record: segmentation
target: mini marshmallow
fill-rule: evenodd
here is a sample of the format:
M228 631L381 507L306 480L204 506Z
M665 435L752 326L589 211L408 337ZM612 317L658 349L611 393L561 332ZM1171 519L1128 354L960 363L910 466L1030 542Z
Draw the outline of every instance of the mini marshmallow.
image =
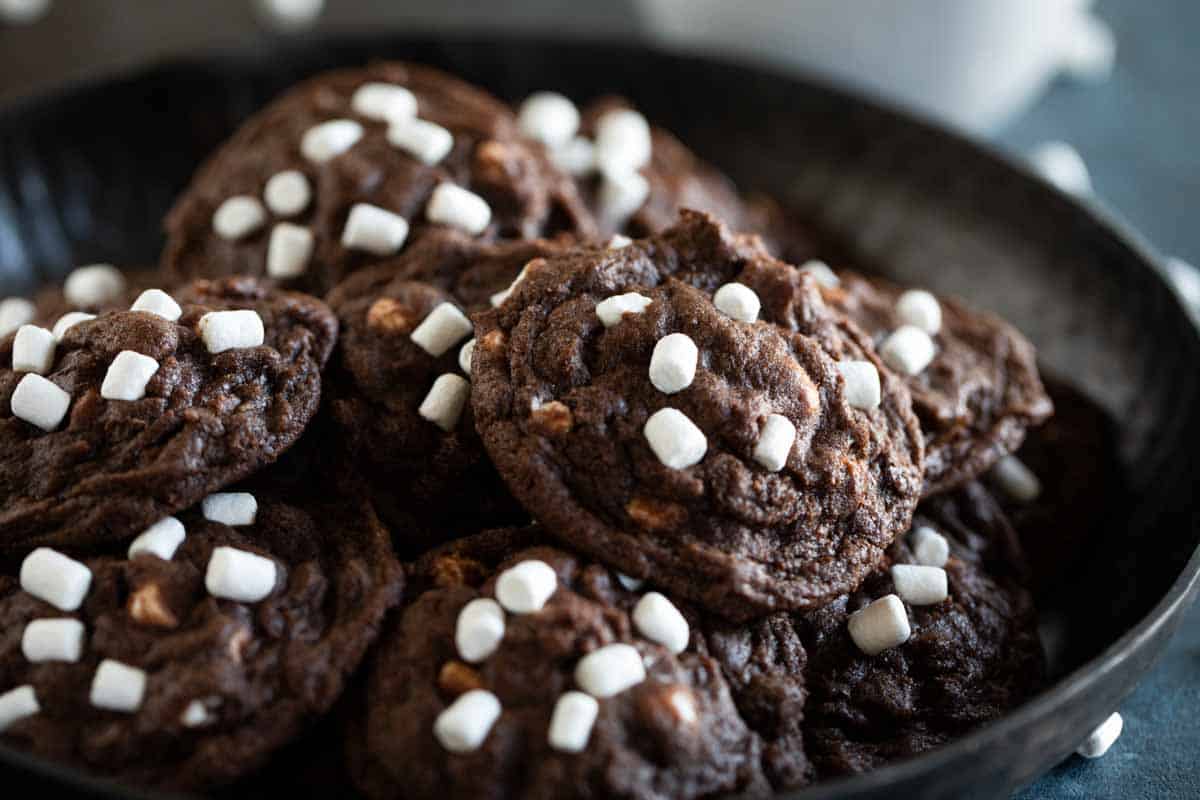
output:
M19 372L25 372L43 375L50 371L53 365L55 355L56 341L52 331L33 325L27 324L21 326L14 337L12 355L12 370Z
M213 216L212 225L217 235L224 239L234 241L244 238L261 227L266 220L266 212L262 205L256 198L246 195L229 197L218 207Z
M358 122L347 119L335 119L318 124L306 131L301 140L301 153L308 160L318 164L326 162L351 149L362 138L363 128Z
M467 376L471 376L471 362L476 342L476 338L472 338L462 345L458 355L458 362L460 367Z
M269 240L267 256L267 274L272 277L286 279L296 277L305 273L314 247L314 235L309 228L282 221L274 226Z
M433 192L426 207L426 217L431 223L448 225L458 228L471 235L480 235L488 226L491 219L491 209L482 197L459 186L449 183L441 183Z
M838 361L836 365L841 374L845 385L845 397L848 404L853 408L869 411L879 407L881 403L881 381L877 368L872 362L863 360Z
M556 92L543 91L532 94L523 101L518 112L518 124L523 134L552 148L565 145L573 138L579 126L580 118L578 110L571 100Z
M796 428L788 417L778 414L770 414L765 420L753 452L755 461L771 472L777 472L783 469L786 464L796 437Z
M7 335L21 326L32 321L36 314L36 307L28 300L21 298L6 298L0 302L0 338Z
M640 654L632 645L621 643L614 643L602 647L583 657L577 664L574 675L575 682L588 694L599 699L609 698L643 682L646 678L645 668Z
M641 314L652 303L652 299L636 292L627 293L607 298L596 305L596 312L599 319L606 328L612 327L619 323L626 314Z
M460 376L448 373L438 377L418 409L419 415L448 433L456 427L470 394L470 382Z
M833 288L840 285L840 279L832 269L823 261L815 259L808 261L799 268L801 272L807 273L812 275L818 284L827 288Z
M388 142L393 146L407 153L426 166L434 166L447 156L453 147L453 135L445 128L433 122L414 117L393 122L387 133Z
M159 289L148 289L140 294L131 307L130 311L141 311L154 314L170 321L177 321L182 314L182 310L178 303L167 293Z
M119 712L134 713L141 707L148 677L145 671L112 659L104 659L99 665L94 675L89 698L92 705L98 708Z
M891 575L897 594L903 601L915 606L936 604L948 599L947 571L940 567L918 565L896 564L891 567Z
M290 217L300 213L306 209L311 201L311 186L305 174L297 170L286 170L275 174L266 183L263 196L267 206L275 215L282 217Z
M639 632L646 638L664 646L675 655L686 649L690 639L690 628L685 618L668 598L657 592L647 592L634 607L632 618Z
M232 527L253 525L256 520L258 506L256 498L253 494L242 492L213 493L204 498L201 504L203 517L207 520Z
M939 301L933 293L923 290L909 290L902 293L895 303L895 312L901 322L918 328L930 335L935 335L940 331L942 323L942 313Z
M188 705L180 716L180 722L184 727L191 728L200 727L210 722L211 718L209 711L205 704L198 700L193 700Z
M606 247L611 250L616 249L621 249L627 247L633 243L633 239L623 234L617 233L612 236L608 242Z
M631 172L649 164L652 152L652 138L649 124L643 115L631 109L614 109L603 114L596 122L595 148L596 160L602 169L620 172Z
M21 380L12 394L10 402L12 415L48 432L55 430L66 416L71 400L70 395L48 379L36 374L27 374Z
M944 567L948 560L950 552L948 540L940 533L930 527L922 526L914 529L910 537L910 546L919 565L934 567Z
M599 213L605 223L611 226L620 226L644 204L650 193L650 187L646 178L638 172L611 172L605 171L597 197Z
M205 586L210 595L245 603L256 603L270 595L276 584L276 564L272 559L232 547L221 546L214 549L208 563L205 579Z
M530 265L535 262L531 261L526 263L516 277L508 287L500 292L491 295L490 300L491 307L499 307L512 293L525 278L528 272Z
M76 325L83 322L95 319L96 315L83 312L69 312L58 319L52 328L52 332L56 340L61 342L67 331Z
M168 516L151 525L132 542L128 550L127 556L130 560L140 553L147 553L152 554L165 561L171 560L179 546L184 541L186 534L184 526L177 518Z
M341 241L342 246L348 249L365 251L378 256L392 255L400 250L407 238L409 231L409 224L405 218L387 210L360 202L352 207L343 230Z
M578 753L585 749L598 715L599 705L595 698L578 691L568 691L559 697L555 705L548 731L547 740L550 747L561 752Z
M1090 759L1100 758L1106 754L1122 733L1123 729L1123 717L1118 713L1114 712L1099 726L1092 732L1084 742L1080 744L1076 751L1080 756ZM0 724L0 730L4 726Z
M436 738L445 749L454 753L470 752L478 749L486 739L492 727L500 716L502 709L498 698L490 692L480 689L474 689L463 694L436 717L433 731Z
M661 338L655 345L649 367L649 377L652 384L660 391L666 394L674 394L690 386L694 379L698 360L698 350L691 337L681 333L674 333Z
M32 663L55 661L74 663L81 659L85 629L83 623L78 620L70 618L56 618L54 619L38 619L29 622L24 629L22 637L22 652L25 658Z
M911 630L906 610L903 603L897 595L890 594L874 601L864 608L852 614L848 621L848 629L851 637L857 647L867 656L874 656L889 648L897 646L907 641L911 634Z
M920 374L932 361L936 353L935 345L927 333L919 328L907 324L899 327L887 337L879 348L879 355L889 367L905 375L914 376Z
M150 357L130 350L120 351L109 366L101 387L101 398L112 400L135 401L145 397L147 384L159 368L158 362Z
M432 356L438 358L471 334L473 327L471 322L453 303L443 302L434 309L411 334L411 340Z
M707 441L705 435L686 415L674 408L663 408L651 416L644 425L643 433L651 449L659 460L666 466L673 469L684 469L699 463L703 458L707 449Z
M455 639L456 647L460 657L468 663L479 663L490 657L498 648L505 634L505 616L501 607L496 601L486 598L478 598L467 603L460 612L456 622Z
M1068 143L1060 141L1049 141L1039 145L1030 153L1029 158L1035 170L1046 180L1062 191L1079 196L1091 195L1092 185L1089 171L1082 157L1076 149Z
M991 475L1005 493L1014 500L1024 503L1031 502L1039 497L1041 492L1041 483L1037 476L1022 462L1016 456L1008 455L1001 458L992 468Z
M596 167L594 143L584 137L576 136L564 144L549 151L550 160L560 169L575 177L582 177L592 172Z
M78 268L68 275L63 286L63 294L70 305L77 307L93 307L115 302L125 290L126 282L120 271L110 264L93 264Z
M738 282L731 282L720 287L714 295L713 300L715 307L726 315L736 320L749 323L756 322L761 309L761 303L759 297L752 289Z
M616 577L618 581L626 590L635 592L641 589L645 582L643 579L635 578L622 573L616 573Z
M394 122L414 117L418 110L418 102L416 96L408 89L399 85L381 82L369 82L360 86L354 93L351 99L351 107L357 113L370 119L386 122Z
M17 722L40 712L40 706L36 698L34 687L30 685L22 685L0 695L0 734Z
M208 312L201 317L197 325L201 337L210 353L217 354L233 349L256 347L263 345L265 337L264 325L260 315L252 309L232 310Z
M534 613L542 609L557 589L557 574L548 564L539 560L525 560L506 570L498 577L495 587L496 598L504 609L515 614L523 614Z
M1089 13L1082 13L1077 16L1072 26L1071 35L1063 38L1062 59L1063 68L1075 80L1093 83L1108 79L1113 71L1117 46L1113 31L1106 23Z

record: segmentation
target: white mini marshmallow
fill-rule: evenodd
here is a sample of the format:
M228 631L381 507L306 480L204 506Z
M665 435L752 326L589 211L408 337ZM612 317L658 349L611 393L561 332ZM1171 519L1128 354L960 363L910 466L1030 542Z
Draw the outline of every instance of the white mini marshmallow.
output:
M245 194L228 198L214 212L212 226L217 235L224 239L234 241L244 238L259 229L266 222L266 211L257 198Z
M32 302L23 298L5 298L0 303L0 337L5 336L33 320L36 314L36 308Z
M414 117L394 122L388 130L387 137L391 145L407 153L425 165L434 166L447 156L453 147L454 139L450 131L435 123Z
M714 295L713 302L717 309L731 318L744 322L752 323L756 321L761 309L761 302L758 296L752 289L738 282L731 282L720 287Z
M1092 14L1084 13L1078 15L1072 26L1071 36L1064 37L1062 52L1063 68L1075 80L1092 83L1104 81L1112 74L1117 48L1115 36L1111 28L1104 22Z
M1041 483L1037 476L1022 462L1016 456L1006 455L995 464L991 471L991 475L1005 493L1018 502L1027 503L1037 499L1041 493Z
M483 744L502 711L501 704L495 695L483 689L474 689L463 694L436 717L433 730L435 737L446 750L455 753L464 753L476 750Z
M357 113L370 119L386 122L394 122L414 117L418 110L418 102L416 97L409 89L396 84L381 82L369 82L360 86L354 93L351 99L351 107Z
M914 529L911 535L909 544L919 565L934 567L944 567L949 559L950 552L949 543L945 536L930 527L922 526Z
M145 671L112 659L104 659L99 665L94 675L89 698L92 705L98 708L125 713L135 713L140 707L144 697L147 680L147 675Z
M641 589L645 583L644 579L635 578L622 573L616 573L617 580L626 590L635 592Z
M818 284L827 288L833 288L840 285L840 279L826 262L816 259L808 261L799 268L801 272L808 273L812 275Z
M1042 177L1062 191L1079 196L1089 195L1092 191L1092 184L1089 171L1080 153L1071 145L1062 141L1050 141L1038 145L1031 153L1029 158L1034 168Z
M33 325L27 324L21 326L14 337L12 357L12 369L17 372L25 372L43 375L50 371L53 365L55 355L56 341L52 331Z
M326 162L351 149L362 138L363 128L358 122L347 119L334 119L316 125L306 131L301 141L301 154L310 161L318 164Z
M879 407L881 403L881 381L877 368L872 362L863 360L847 360L837 362L836 366L841 374L845 385L845 398L850 407L869 411Z
M207 707L202 701L196 700L192 700L188 705L180 716L180 722L184 727L191 728L200 727L209 723L212 718Z
M652 303L652 299L636 292L630 292L607 298L596 305L596 312L599 319L606 328L612 327L619 323L626 314L640 314Z
M557 573L545 562L538 560L525 560L506 570L498 577L495 587L496 598L504 609L515 614L526 614L538 612L544 607L557 588Z
M574 673L575 682L588 694L599 699L609 698L643 682L646 678L645 667L638 650L629 644L615 643L601 647L580 659Z
M528 272L530 265L533 261L526 263L516 277L508 287L500 292L491 295L490 300L491 307L498 307L505 301L525 278Z
M197 325L201 337L210 353L217 354L233 349L257 347L263 344L265 337L264 325L260 316L253 308L208 312L201 317Z
M561 146L551 149L549 154L552 162L560 169L575 177L582 177L592 172L596 167L595 154L595 148L591 140L580 136L576 136Z
M101 397L110 400L135 401L145 397L147 384L159 368L159 363L151 357L129 350L119 352L108 368L101 386Z
M99 306L117 301L125 290L126 282L120 271L110 264L93 264L80 267L68 275L63 286L64 295L69 304L78 308Z
M40 712L40 706L36 698L34 687L30 685L22 685L0 695L0 734L17 722Z
M606 246L609 250L618 249L622 249L629 246L633 243L633 239L623 234L617 233L612 236Z
M686 415L674 408L663 408L651 416L644 425L643 433L651 449L659 460L666 466L673 469L684 469L699 463L703 458L707 450L707 441L705 435Z
M186 534L184 526L177 518L168 516L151 525L132 542L128 550L127 557L131 559L140 553L150 553L165 561L171 560L179 546L184 541Z
M269 596L275 586L277 568L273 560L254 553L227 546L220 546L213 550L206 571L205 586L210 595L245 603L256 603Z
M79 661L82 654L85 629L83 623L78 620L70 618L33 619L24 628L21 645L24 657L32 663L55 661L74 663Z
M285 279L297 277L306 272L314 247L314 235L309 228L281 221L274 226L269 240L267 256L267 274L272 277Z
M447 373L438 377L419 407L418 412L421 417L434 424L446 432L450 432L456 427L470 395L470 382L458 375Z
M449 225L458 228L471 235L480 235L488 226L491 219L491 209L482 197L459 186L449 183L442 183L433 191L426 208L426 217L432 223Z
M891 567L891 575L897 594L903 601L915 606L936 604L948 599L948 584L946 571L940 567L918 565L896 564Z
M378 256L392 255L400 250L407 238L409 231L408 221L402 216L370 204L360 203L352 207L343 230L341 241L342 246L348 249L365 251Z
M147 312L154 314L170 321L177 321L182 314L182 310L178 303L167 293L159 289L148 289L141 293L132 305L130 310Z
M56 340L61 342L67 331L76 325L83 322L95 319L96 315L83 312L68 312L58 319L52 328L52 332Z
M914 376L920 374L932 361L936 353L936 347L928 334L919 328L907 324L899 327L885 339L879 349L880 356L889 367L905 375Z
M940 331L942 323L942 310L937 297L928 291L915 289L903 292L897 300L895 306L895 312L901 322L918 328L930 335L935 335Z
M253 525L256 520L258 506L256 498L253 494L242 492L226 492L210 494L202 500L202 514L205 519L232 527Z
M453 303L443 302L432 311L411 334L411 340L435 358L442 356L454 346L470 335L473 329L472 323Z
M649 367L649 377L652 384L660 391L666 394L675 394L690 386L694 379L698 360L698 350L693 340L685 334L674 333L661 338L655 345Z
M687 647L690 639L690 628L685 618L675 605L665 596L657 592L647 592L634 607L632 618L639 632L646 638L664 646L674 654L682 653Z
M753 452L754 460L771 472L777 472L783 469L786 464L796 437L796 428L788 417L777 414L770 414L765 420Z
M1099 726L1092 732L1084 742L1080 744L1076 751L1080 756L1090 759L1100 758L1106 754L1122 733L1123 729L1123 717L1118 713L1114 712Z
M599 705L597 699L578 691L567 691L556 702L548 730L547 741L552 749L569 753L579 753L585 749L599 712Z
M614 109L603 114L596 122L595 146L596 160L602 169L623 172L631 172L649 164L652 152L652 140L650 126L643 115L631 109Z
M874 656L887 649L903 644L912 634L906 610L902 601L894 594L889 594L874 601L864 608L853 613L848 620L848 629L851 637L857 647L866 655Z
M467 376L471 376L471 362L476 342L476 338L472 338L462 345L458 355L458 362L460 367Z
M553 148L565 145L573 138L579 127L580 117L578 110L571 100L559 93L547 91L533 93L523 101L518 111L518 124L522 132L527 136Z
M36 374L27 374L21 380L12 394L10 402L13 415L48 432L55 430L66 416L71 400L70 395L48 379Z
M644 204L650 193L649 181L638 172L612 172L606 171L603 176L597 197L599 214L605 223L618 228Z
M282 217L290 217L300 213L306 209L311 201L311 185L305 174L297 170L286 170L273 175L267 182L264 188L264 199L268 208L276 215Z
M479 663L490 657L498 648L504 636L506 627L503 609L496 601L488 598L478 598L467 603L460 612L456 620L455 641L458 654L467 663Z

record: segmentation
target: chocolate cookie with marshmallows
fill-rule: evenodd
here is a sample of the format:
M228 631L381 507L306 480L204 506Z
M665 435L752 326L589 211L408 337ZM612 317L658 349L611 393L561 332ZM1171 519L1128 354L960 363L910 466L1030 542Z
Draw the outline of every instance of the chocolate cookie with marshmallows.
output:
M678 226L619 250L579 252L536 264L500 307L477 315L471 396L476 422L489 453L514 494L550 532L581 551L635 577L650 577L674 594L736 621L772 611L814 607L854 587L874 568L893 539L907 528L921 488L922 439L903 383L881 367L867 338L841 317L832 317L827 342L800 332L827 311L811 276L771 258L755 241L736 238L712 217L685 211Z
M12 552L38 545L85 546L123 539L272 462L298 438L318 409L321 385L320 373L336 338L337 320L323 303L305 295L269 289L248 278L197 283L172 298L161 292L148 310L108 312L70 327L58 341L50 330L34 328L0 340L0 550Z
M192 790L222 786L251 771L333 704L377 633L386 611L399 601L404 572L391 554L388 534L363 497L333 496L323 487L324 501L301 505L265 496L231 494L210 496L202 506L161 521L118 553L84 558L42 548L27 556L17 574L0 574L0 743L140 786Z

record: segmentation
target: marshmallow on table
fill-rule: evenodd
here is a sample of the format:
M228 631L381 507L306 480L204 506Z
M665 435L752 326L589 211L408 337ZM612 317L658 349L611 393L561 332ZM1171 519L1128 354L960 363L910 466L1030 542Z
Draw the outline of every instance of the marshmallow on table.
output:
M388 142L393 146L405 152L426 166L434 166L447 156L453 147L453 135L445 128L433 122L413 117L393 122L387 133Z
M1118 713L1114 712L1099 726L1092 732L1084 742L1080 744L1076 751L1080 756L1090 759L1100 758L1106 754L1122 733L1123 729L1123 717Z
M642 207L650 193L649 181L637 171L621 172L604 171L597 198L599 214L606 223L613 226L620 225Z
M134 713L140 708L145 694L147 675L145 671L112 659L104 659L99 665L94 675L89 698L92 705L98 708L125 713Z
M1088 195L1093 190L1089 171L1082 157L1076 149L1066 142L1058 141L1049 141L1037 146L1028 157L1037 172L1046 180L1064 192L1080 196Z
M840 285L840 279L836 274L824 261L814 259L808 261L799 268L801 272L807 273L812 275L818 284L827 288L833 288Z
M232 527L251 525L255 523L258 505L254 495L246 492L226 492L210 494L202 500L202 514L205 519Z
M495 588L496 598L504 609L515 614L523 614L534 613L542 609L557 589L557 573L545 562L538 560L523 561L501 573L496 582Z
M36 374L27 374L21 380L12 394L10 402L12 415L48 432L55 430L66 416L71 400L70 395L48 379Z
M23 325L32 321L36 314L36 309L33 303L23 298L6 298L0 302L0 337L5 336Z
M125 290L126 282L120 271L110 264L93 264L80 267L69 274L64 283L63 290L65 299L74 307L89 307L103 305L117 301Z
M68 312L58 319L55 323L52 329L52 333L57 341L61 341L65 335L67 331L79 323L95 319L96 315L83 312Z
M715 307L726 315L736 320L749 323L756 322L761 309L761 303L759 297L752 289L738 282L731 282L720 287L714 295L713 300Z
M290 217L300 213L307 208L311 200L311 186L305 174L297 170L286 170L275 174L266 183L263 196L267 206L274 214L283 217Z
M577 664L574 675L575 682L586 692L595 698L602 699L614 696L643 682L646 677L645 668L640 653L632 645L621 643L613 643L602 647L583 657Z
M411 334L411 340L432 356L436 358L441 356L454 346L470 335L473 329L472 323L453 303L443 302L434 309Z
M213 596L246 603L259 602L271 594L276 582L276 565L273 560L250 552L227 546L220 546L213 550L206 570L205 585L208 592Z
M552 162L560 169L575 177L584 177L596 168L594 143L584 137L576 136L565 143L550 150L549 155Z
M674 333L661 338L655 345L649 367L649 377L655 388L666 394L674 394L690 386L694 379L698 360L698 350L691 337L681 333Z
M145 397L147 384L159 368L158 362L151 357L129 350L119 352L108 368L101 387L101 398L112 400L135 401Z
M378 256L392 255L400 250L407 238L409 231L409 224L405 218L387 210L369 204L359 203L352 207L343 230L341 241L342 246L348 249L365 251Z
M602 324L607 328L612 327L620 322L626 314L640 314L652 303L652 299L636 292L630 292L607 298L596 305L596 313Z
M170 321L177 321L182 314L182 310L178 303L167 293L159 289L148 289L140 294L131 307L130 311L142 311L154 314Z
M305 273L314 247L314 235L309 228L286 222L280 222L275 225L269 239L267 255L267 275L276 278L293 278Z
M462 753L476 750L482 745L502 711L498 698L490 692L480 689L474 689L463 694L437 716L434 725L434 735L442 746L450 752Z
M448 433L456 427L470 395L470 382L460 376L448 373L437 378L418 409L419 415Z
M880 356L889 367L905 375L914 376L920 374L933 361L936 351L933 341L926 332L912 325L905 324L900 326L885 339L879 349Z
M571 100L556 92L543 91L532 94L523 101L518 111L518 124L523 134L552 148L565 145L573 138L579 127L580 117L578 110Z
M595 159L602 169L620 172L632 172L648 164L652 153L652 139L649 124L643 115L631 109L616 109L605 113L597 120L595 139Z
M184 541L186 534L184 526L177 518L168 516L151 525L132 542L126 556L131 559L140 553L150 553L166 561L171 560L179 546Z
M922 526L915 529L910 536L910 546L919 565L937 567L944 567L948 560L950 551L948 540L941 534L932 528L926 526Z
M1033 502L1041 493L1040 479L1022 462L1016 456L1006 455L999 460L991 470L991 475L1005 493L1018 502Z
M666 466L673 469L684 469L699 463L703 458L707 450L707 441L705 435L686 415L674 408L663 408L651 416L644 425L643 433L651 449L659 460Z
M606 245L607 249L621 249L633 244L633 239L623 234L617 233L612 236Z
M316 125L306 131L301 140L301 153L308 160L318 164L326 162L351 149L362 137L363 129L360 123L347 119L334 119Z
M454 184L443 182L432 192L426 207L426 217L430 222L455 227L471 235L480 235L488 226L491 219L491 210L486 201L478 195Z
M0 694L0 733L4 732L7 728L23 719L36 714L40 712L40 706L37 700L34 688L30 685L23 685Z
M354 93L351 99L351 107L357 113L368 118L385 122L394 122L414 117L418 110L418 102L416 97L409 89L396 84L381 82L369 82L360 86Z
M617 580L626 590L635 592L641 589L645 582L643 579L635 578L625 574L617 572L616 575Z
M939 301L932 293L924 290L909 290L902 293L895 303L895 313L901 322L919 328L931 336L936 334L940 331L942 323L942 313Z
M32 620L25 626L22 637L22 652L25 658L32 663L55 661L74 663L81 659L85 630L82 622L72 618L53 618Z
M556 702L548 730L547 740L550 747L561 752L578 753L585 749L598 715L599 705L596 699L587 694L577 691L567 691Z
M872 362L863 360L838 361L836 365L841 374L845 385L845 399L851 407L863 410L872 410L879 407L881 400L881 384L878 370Z
M212 223L214 231L223 239L234 241L244 238L260 228L266 220L266 212L262 205L256 198L246 195L229 197L214 212Z
M56 340L52 332L32 324L25 324L19 328L13 341L12 358L12 370L19 372L27 372L43 375L51 370L55 358Z
M785 415L771 414L765 420L753 453L754 460L771 472L778 472L785 466L796 436L795 425Z
M864 608L850 615L848 622L849 633L856 646L866 655L873 656L907 641L912 634L905 606L897 595L890 594L874 601Z
M634 607L632 619L639 632L646 638L664 646L674 654L684 652L690 640L690 627L682 614L670 600L658 592L647 592Z
M471 362L476 342L476 338L472 338L463 344L459 352L458 361L460 367L466 375L471 376Z
M1111 75L1115 61L1116 49L1116 41L1113 31L1106 23L1089 13L1084 13L1077 16L1071 35L1063 38L1063 49L1062 56L1064 69L1074 79L1087 82L1097 82L1105 80Z
M490 657L498 648L504 636L506 627L504 611L496 601L486 598L478 598L467 603L460 612L456 620L455 639L457 652L462 659L469 663L479 663Z
M897 594L901 600L912 605L930 605L940 603L948 598L947 572L941 567L918 565L896 564L891 567L891 575Z
M210 354L218 354L228 350L261 346L266 338L263 322L259 314L251 309L232 310L208 312L201 317L197 324L199 333Z

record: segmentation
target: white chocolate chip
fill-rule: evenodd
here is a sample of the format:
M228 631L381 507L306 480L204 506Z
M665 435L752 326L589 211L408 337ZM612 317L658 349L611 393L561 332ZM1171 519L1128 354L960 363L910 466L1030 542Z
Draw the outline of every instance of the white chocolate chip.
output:
M36 697L34 687L30 685L22 685L0 695L0 734L21 720L39 713L41 709Z
M651 449L659 460L666 466L673 469L684 469L699 463L703 458L707 450L707 441L705 435L686 415L674 408L663 408L651 416L644 425L643 433Z
M151 357L129 350L119 352L108 368L102 383L100 394L102 398L112 400L135 401L145 398L147 384L160 368L158 362Z
M896 592L901 599L911 605L930 605L939 603L948 598L948 584L946 571L940 567L918 565L896 564L891 567L891 575Z
M409 231L409 224L405 218L387 210L360 202L352 207L343 230L341 241L342 246L348 249L364 251L379 256L388 256L397 253L406 241Z
M210 595L245 603L253 603L261 601L271 594L275 586L277 568L273 560L254 553L227 546L214 547L206 571L205 586Z
M453 148L454 139L450 131L435 123L414 117L393 121L386 136L391 145L405 152L427 166L437 165Z
M93 264L78 268L68 275L63 286L64 298L73 306L79 308L100 306L116 302L125 291L126 281L120 271L110 264Z
M495 585L496 598L504 609L515 614L525 614L534 613L542 609L557 589L557 574L548 564L539 560L523 561L500 574Z
M214 231L223 239L234 241L242 239L259 229L266 220L266 211L256 197L245 195L229 197L218 207L213 216L212 223Z
M268 208L276 215L282 217L291 217L304 211L311 201L311 186L305 174L297 170L286 170L275 174L267 182L264 189L264 199Z
M357 113L370 119L386 122L394 122L403 120L416 116L418 109L417 97L409 89L396 84L380 82L369 82L360 86L354 93L351 99L351 107Z
M458 359L459 366L467 376L471 376L471 362L476 342L476 338L472 338L463 344L459 352Z
M549 155L552 162L560 169L574 177L583 177L590 173L596 168L594 144L587 138L576 136L564 144L550 150Z
M631 172L644 166L650 162L652 151L652 138L649 124L643 115L631 109L614 109L603 114L596 122L595 149L595 158L601 169L622 172Z
M67 331L77 324L95 319L96 315L88 313L75 311L66 313L56 321L53 327L52 332L56 340L61 342Z
M1106 754L1122 733L1123 729L1123 717L1118 713L1114 712L1099 726L1092 732L1084 742L1080 744L1076 751L1080 756L1090 759L1100 758Z
M694 379L698 360L698 350L691 337L681 333L674 333L661 338L655 345L649 367L649 377L652 384L660 391L666 394L675 394L690 386Z
M205 519L232 527L254 525L258 508L257 500L253 494L242 492L212 493L202 500L202 514Z
M305 273L314 247L314 236L311 229L281 221L274 226L269 240L267 256L267 273L270 277L285 279L294 278Z
M566 145L577 132L580 121L580 115L574 103L566 97L556 92L544 91L532 94L523 101L518 111L518 124L523 134L552 148Z
M308 160L318 164L326 162L348 151L361 139L363 132L362 125L351 119L336 119L317 124L306 131L301 140L301 153Z
M456 620L455 642L459 656L468 663L479 663L490 657L498 648L505 634L505 615L500 605L494 600L487 598L478 598L467 603L460 612Z
M827 263L820 260L814 259L808 261L799 268L800 272L811 274L818 284L827 288L834 288L840 285L840 279Z
M901 294L895 304L895 313L901 322L918 328L930 335L935 335L940 331L942 323L942 313L940 303L932 293L924 290L908 290Z
M25 372L43 375L50 371L54 362L56 342L53 332L27 323L19 328L13 342L12 369L17 372Z
M210 353L217 354L233 349L257 347L263 344L265 337L263 321L257 311L250 309L231 310L208 312L201 317L197 325L201 337Z
M12 394L10 402L12 415L48 432L55 430L66 416L71 400L70 395L48 379L36 374L27 374L21 380Z
M863 360L847 360L837 362L836 366L842 376L845 387L844 395L847 403L853 408L870 411L880 406L882 397L880 376L876 367L872 362Z
M83 623L69 617L31 620L24 629L21 643L23 656L32 663L55 661L74 663L79 661L82 654L85 629Z
M151 525L132 542L128 550L127 557L132 559L140 553L150 553L165 561L171 560L179 546L184 541L186 534L184 526L177 518L168 516Z
M617 233L612 236L607 244L607 249L613 250L616 249L622 249L632 244L633 240L629 237L623 234Z
M36 314L36 308L32 302L23 298L5 298L0 303L0 337L5 336L33 320Z
M713 302L717 309L728 316L736 320L749 323L756 322L761 309L761 302L758 296L752 289L738 282L731 282L720 287L714 295Z
M636 171L622 172L604 171L597 198L598 212L604 223L612 227L619 227L644 204L650 193L649 181L642 175Z
M888 366L900 373L911 376L917 375L926 369L935 357L936 349L932 340L926 332L914 326L905 324L899 327L886 338L879 349L880 356Z
M894 594L890 594L874 601L864 608L851 614L848 621L849 634L857 647L867 656L874 656L888 649L902 644L908 640L911 634L911 630L906 610L902 601Z
M170 321L177 321L182 314L182 310L178 303L167 293L159 289L149 289L142 292L131 306L131 311L139 311L151 313Z
M431 223L447 225L458 228L471 235L479 235L485 231L491 221L491 209L482 197L459 186L443 182L433 191L426 208L426 217Z
M992 469L991 474L1002 490L1014 500L1023 503L1033 502L1041 495L1041 483L1037 476L1022 462L1016 456L1006 455L999 460Z
M419 415L448 433L456 427L470 395L470 382L460 376L448 373L438 377L418 409Z
M144 697L147 680L147 673L140 669L112 659L105 659L99 664L92 682L89 699L91 704L98 708L125 713L135 713L140 707Z
M598 715L599 705L596 699L579 691L567 691L556 702L548 730L547 739L549 746L553 749L561 752L578 753L585 749Z
M919 565L937 567L944 567L949 559L950 550L948 540L940 533L930 527L922 526L913 530L910 539L910 546Z
M641 314L652 303L652 299L636 292L630 292L607 298L596 305L596 313L602 324L607 328L613 327L620 322L626 314Z
M602 647L583 657L577 664L574 675L575 681L585 692L598 699L605 699L616 695L643 682L646 678L645 667L640 654L632 645L621 643L614 643Z
M626 590L635 592L641 589L645 582L643 579L635 578L619 572L616 575L617 580Z
M770 414L765 420L753 452L755 461L771 472L777 472L783 469L786 464L796 437L796 428L788 417L778 414Z
M411 340L434 358L440 357L470 334L473 329L471 322L453 303L443 302L436 307L411 334Z
M690 628L685 618L670 600L658 592L647 592L634 607L632 618L639 632L646 638L664 646L673 654L681 653L686 649L690 639Z
M434 735L445 749L454 753L464 753L476 750L482 745L502 711L498 698L492 693L482 689L474 689L463 694L437 716L434 725Z

